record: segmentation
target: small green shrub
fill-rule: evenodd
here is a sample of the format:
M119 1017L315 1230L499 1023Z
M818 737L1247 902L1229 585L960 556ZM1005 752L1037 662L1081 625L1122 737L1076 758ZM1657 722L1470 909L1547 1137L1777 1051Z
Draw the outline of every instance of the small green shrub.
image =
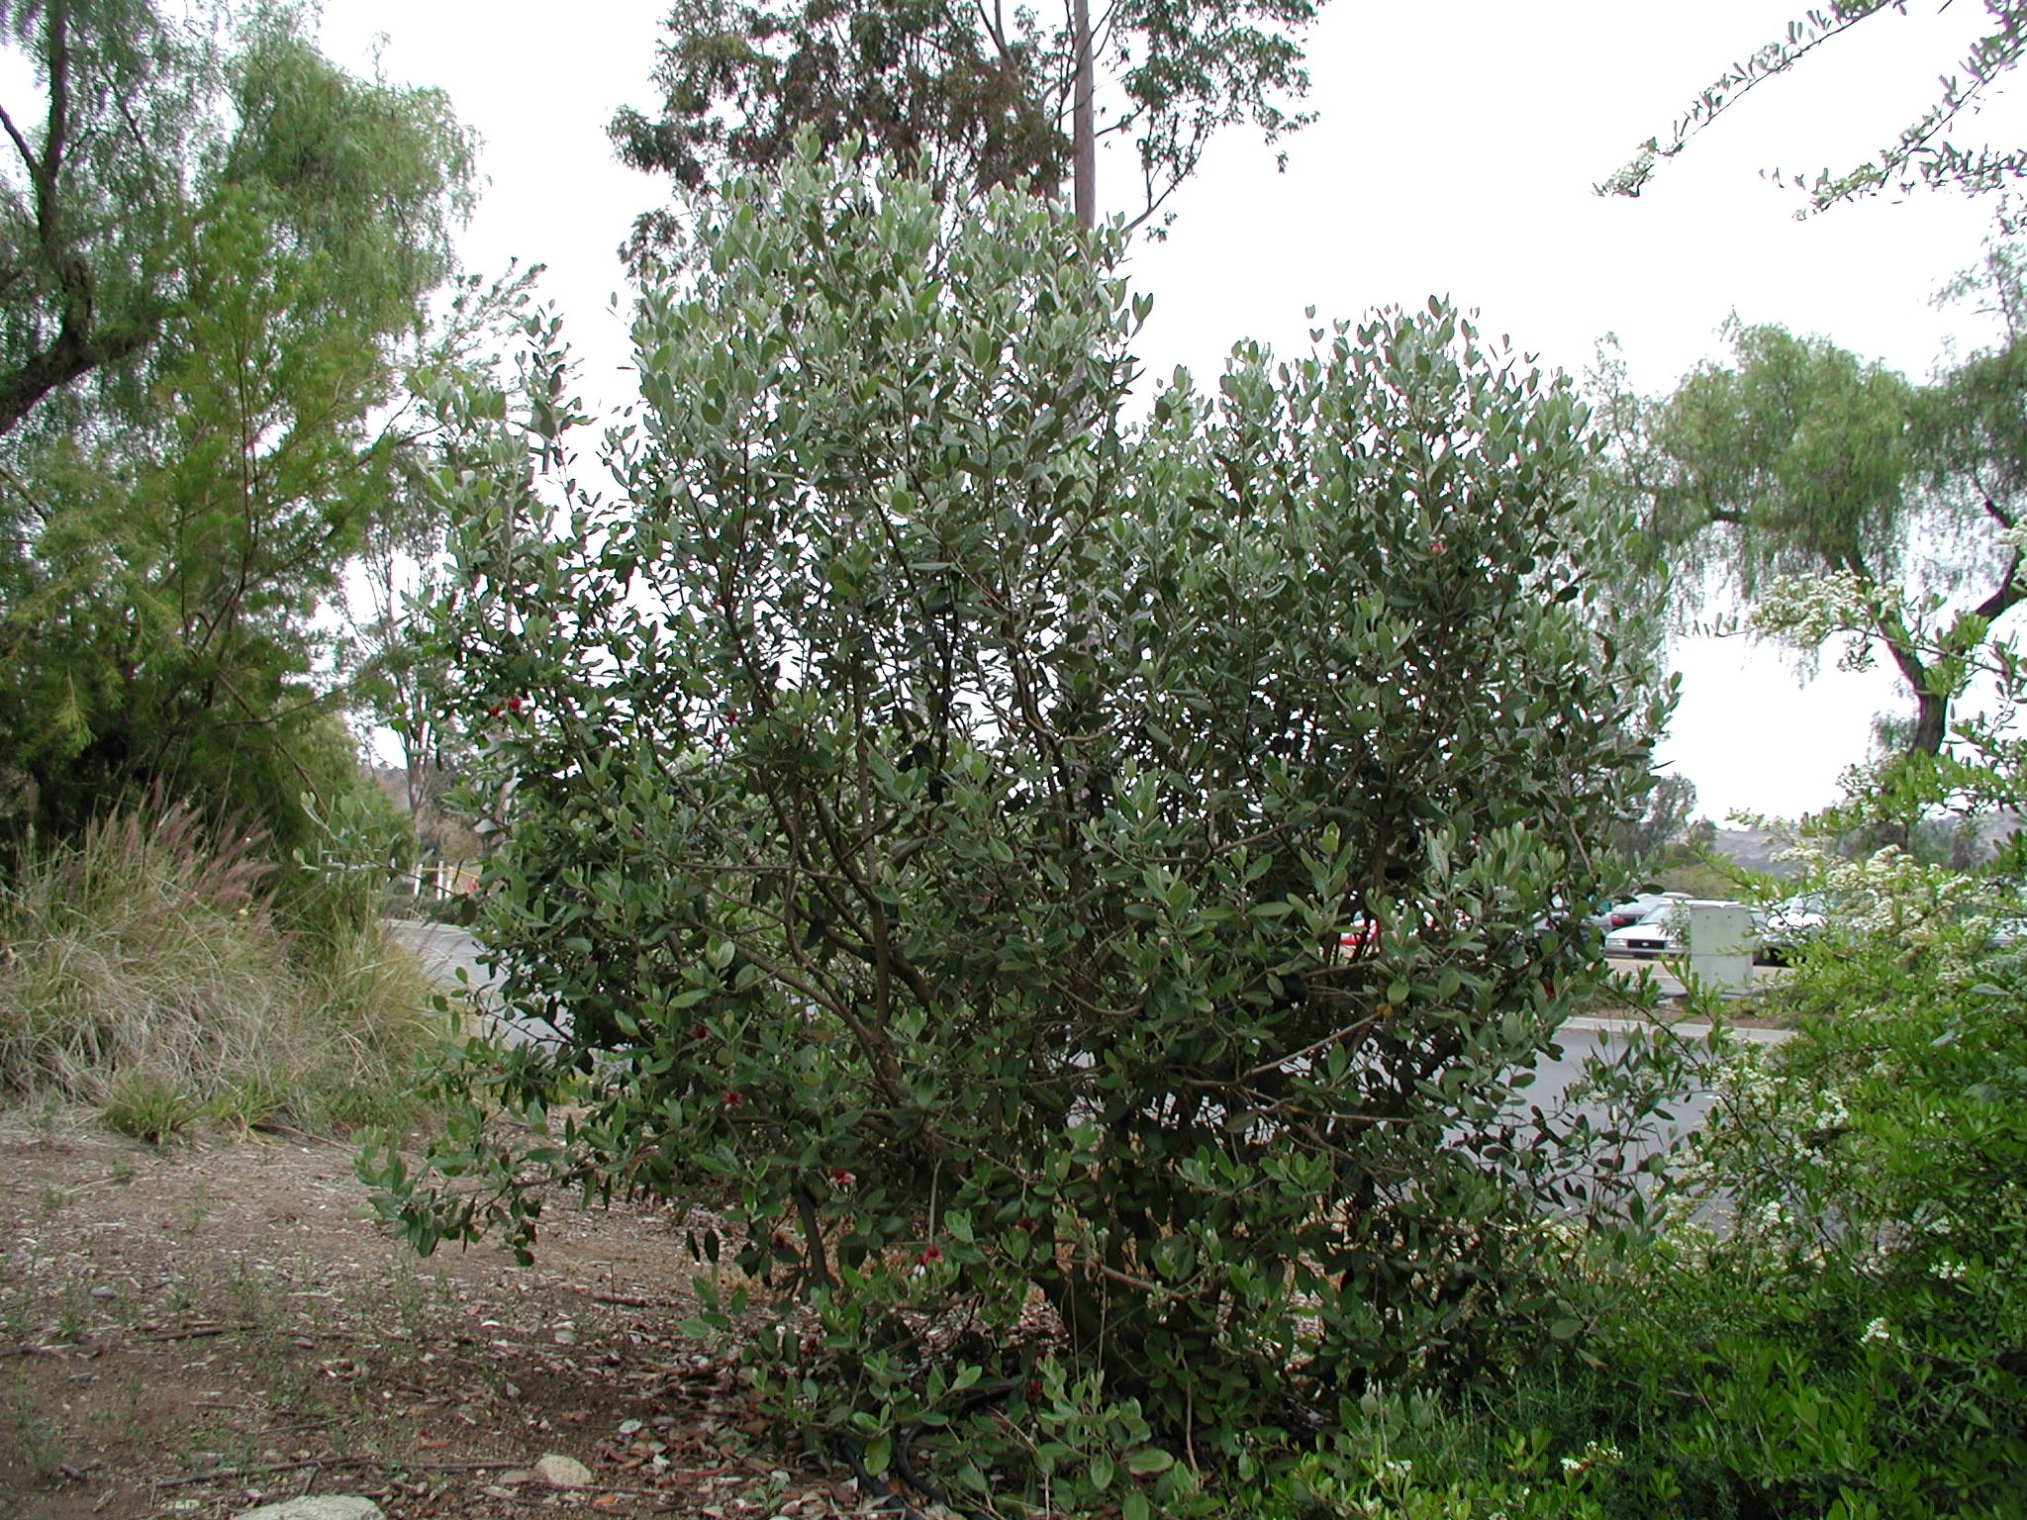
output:
M229 1129L242 1134L261 1128L278 1118L288 1106L286 1096L256 1077L230 1083L213 1095L205 1107L209 1116Z
M114 1130L157 1146L177 1138L205 1107L175 1080L157 1073L142 1071L122 1071L113 1079L101 1113L105 1121Z
M1696 1164L1676 1177L1667 1200L1681 1222L1662 1239L1640 1309L1615 1322L1600 1352L1628 1377L1632 1401L1648 1412L1685 1488L1684 1515L1944 1517L2017 1515L2027 1449L2027 1230L2027 983L2018 956L1987 949L1991 887L1891 851L1833 868L1847 912L1802 952L1781 996L1800 1024L1788 1045L1745 1051L1724 1079Z

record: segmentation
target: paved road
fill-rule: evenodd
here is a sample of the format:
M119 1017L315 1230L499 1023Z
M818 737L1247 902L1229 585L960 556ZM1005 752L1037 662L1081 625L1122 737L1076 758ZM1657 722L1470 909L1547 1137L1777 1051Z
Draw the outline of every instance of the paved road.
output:
M388 920L385 925L395 939L415 954L427 975L449 987L459 986L458 973L464 971L467 985L482 993L497 985L498 978L488 973L479 963L479 945L469 932L454 925L408 920Z
M1609 957L1605 963L1616 973L1634 978L1644 971L1650 974L1663 996L1671 998L1680 997L1685 991L1684 985L1665 962L1658 959ZM1757 991L1792 974L1786 967L1755 966L1751 969L1754 987Z
M1590 1056L1609 1057L1633 1029L1652 1027L1630 1021L1578 1016L1567 1021L1559 1035L1560 1059L1543 1058L1536 1066L1536 1079L1524 1092L1524 1105L1541 1107L1544 1112L1552 1112L1558 1099L1577 1080ZM1713 1096L1708 1090L1696 1090L1670 1109L1674 1117L1667 1134L1678 1137L1699 1127L1712 1106ZM1733 1029L1729 1035L1735 1042L1765 1045L1777 1044L1789 1038L1791 1031L1772 1029ZM1708 1037L1709 1025L1683 1023L1673 1026L1683 1038L1696 1043ZM1604 1116L1595 1109L1589 1111L1594 1123Z
M507 1044L549 1043L555 1036L546 1027L521 1025L508 1016L498 992L502 978L481 964L479 944L466 930L455 926L422 921L388 920L385 925L396 940L414 953L426 974L451 991L470 991L477 1016L476 1028L479 1032L500 1034Z

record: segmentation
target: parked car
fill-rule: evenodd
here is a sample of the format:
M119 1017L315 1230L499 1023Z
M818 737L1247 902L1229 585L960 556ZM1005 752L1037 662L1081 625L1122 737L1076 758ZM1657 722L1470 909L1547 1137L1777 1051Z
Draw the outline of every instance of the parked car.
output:
M1588 924L1606 933L1638 922L1657 909L1668 904L1688 900L1690 894L1682 892L1641 892L1611 903L1585 920Z
M1333 960L1341 962L1361 959L1370 953L1376 953L1379 947L1379 927L1376 922L1361 915L1353 918L1348 929L1340 935Z
M1760 944L1756 959L1762 964L1785 965L1797 948L1828 925L1832 905L1827 894L1820 892L1805 892L1789 897L1766 908L1760 916Z
M1380 923L1361 914L1351 919L1345 931L1341 933L1332 959L1336 961L1356 960L1378 952L1381 947ZM1461 911L1454 914L1454 923L1459 930L1469 930L1470 922ZM1432 914L1424 913L1423 922L1431 931L1437 927L1437 920Z
M1606 956L1645 958L1682 954L1686 948L1681 904L1687 900L1686 894L1675 894L1633 922L1610 930L1605 937Z

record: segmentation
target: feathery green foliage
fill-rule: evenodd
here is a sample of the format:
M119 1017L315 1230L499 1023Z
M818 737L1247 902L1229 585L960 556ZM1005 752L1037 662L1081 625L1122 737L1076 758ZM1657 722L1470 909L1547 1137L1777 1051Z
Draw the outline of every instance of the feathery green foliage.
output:
M46 120L21 129L1 173L15 191L7 203L39 232L12 231L24 274L0 290L0 320L18 373L68 330L50 311L45 266L71 306L132 336L131 346L58 378L26 402L0 461L0 519L11 541L0 561L0 821L9 848L77 838L90 819L152 793L197 799L213 815L252 819L280 863L324 845L302 797L329 813L358 787L353 745L342 727L323 612L337 601L345 568L414 468L422 425L393 407L430 292L451 271L449 233L467 203L471 145L439 94L353 78L316 52L303 13L284 6L229 20L220 44L142 5L75 3L10 8L9 38L40 66ZM158 137L135 133L122 114L171 122ZM302 873L278 877L294 902Z
M1956 73L1939 77L1937 99L1871 157L1838 174L1826 169L1813 176L1774 171L1772 179L1806 191L1807 203L1798 217L1888 190L1909 193L1917 184L1975 194L2002 191L2027 173L2027 148L1984 145L1967 147L1951 136L1961 124L1977 119L1982 103L2020 61L2027 44L2027 8L2017 0L1984 0L1989 29L1974 40ZM1787 72L1855 26L1888 12L1906 15L1906 0L1838 0L1789 24L1783 36L1760 47L1728 67L1704 89L1662 137L1649 138L1632 159L1597 187L1599 193L1638 197L1664 161L1681 153L1695 136L1738 105L1748 93Z
M1928 385L1918 386L1823 339L1798 337L1775 325L1737 328L1732 361L1699 366L1665 398L1643 399L1621 392L1610 404L1619 443L1611 488L1635 503L1645 530L1631 541L1634 558L1671 570L1679 609L1694 610L1712 593L1769 606L1751 614L1753 626L1816 656L1828 631L1818 617L1771 612L1797 578L1831 577L1850 589L1840 608L1870 607L1842 659L1859 666L1883 652L1905 683L1914 708L1895 745L1917 764L1928 764L1950 744L1955 659L1940 644L1975 645L2022 600L2020 525L2027 500L2027 429L2022 426L2027 336L2017 326ZM2001 245L1962 288L1995 295L2004 312L2023 310L2013 256Z

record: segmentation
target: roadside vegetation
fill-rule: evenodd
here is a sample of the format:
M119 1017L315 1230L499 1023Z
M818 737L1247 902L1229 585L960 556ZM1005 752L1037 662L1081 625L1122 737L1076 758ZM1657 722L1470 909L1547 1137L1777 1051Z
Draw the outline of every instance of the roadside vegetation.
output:
M0 10L0 35L22 66L10 77L0 295L0 892L0 1089L88 1101L130 1130L161 1139L212 1113L232 1124L340 1125L388 1117L429 1027L429 989L379 933L391 862L413 869L414 826L363 770L353 714L401 711L387 618L350 620L345 590L369 550L423 545L442 518L431 480L484 454L491 419L488 333L515 320L526 286L470 282L457 274L450 241L469 207L472 144L440 93L351 76L320 53L308 9L267 5L202 20L135 0L77 0ZM407 756L419 771L433 759L420 735Z
M667 119L621 115L622 149L691 187L633 242L640 405L606 433L592 486L563 327L520 276L490 285L455 271L449 236L469 203L471 143L438 95L345 76L315 50L307 12L267 6L194 34L137 0L0 9L41 83L0 219L20 262L0 293L0 927L0 1091L89 1105L128 1136L377 1126L357 1165L382 1220L420 1251L490 1237L538 1261L561 1210L616 1199L682 1223L695 1280L640 1307L760 1434L849 1470L861 1494L978 1515L1271 1520L1911 1520L2012 1517L2027 1456L2027 988L2019 952L2026 847L1930 849L1939 828L2023 804L2022 663L2004 622L2026 595L2027 340L2016 327L1926 389L1771 327L1658 399L1542 374L1443 301L1320 326L1300 354L1241 344L1216 379L1141 377L1125 229L1089 215L1090 178L1045 102L1092 59L1087 17L1047 62L945 25L950 75L907 82L952 109L950 143L853 93L769 94L836 43L833 14L758 18L764 49L699 94L707 48L672 15ZM1663 613L1727 586L1761 635L1901 671L1911 705L1836 808L1800 826L1798 891L1838 904L1772 993L1793 1038L1757 1045L1660 1021L1619 1042L1553 1103L1530 1091L1571 1016L1609 994L1589 914L1629 882L1734 888L1688 821L1694 788L1651 767L1671 705ZM1307 4L1166 13L1144 39L1171 87L1143 153L1151 214L1222 120L1291 128ZM443 1040L428 986L380 929L390 875L418 871L418 820L442 860L484 847L470 912L525 1041ZM373 719L402 741L407 815L362 775L354 725ZM867 6L854 45L923 42L921 14ZM2027 311L2004 238L1968 286ZM49 1344L71 1341L99 1303L79 1278ZM1005 182L1009 163L1062 188L1082 214Z
M220 843L190 809L120 812L93 823L77 843L31 859L0 898L0 1086L32 1102L54 1096L100 1108L115 1128L158 1142L205 1121L240 1129L283 1125L312 1130L397 1121L411 1071L442 1028L421 972L371 918L316 937L289 927L268 886L276 868L244 837Z

